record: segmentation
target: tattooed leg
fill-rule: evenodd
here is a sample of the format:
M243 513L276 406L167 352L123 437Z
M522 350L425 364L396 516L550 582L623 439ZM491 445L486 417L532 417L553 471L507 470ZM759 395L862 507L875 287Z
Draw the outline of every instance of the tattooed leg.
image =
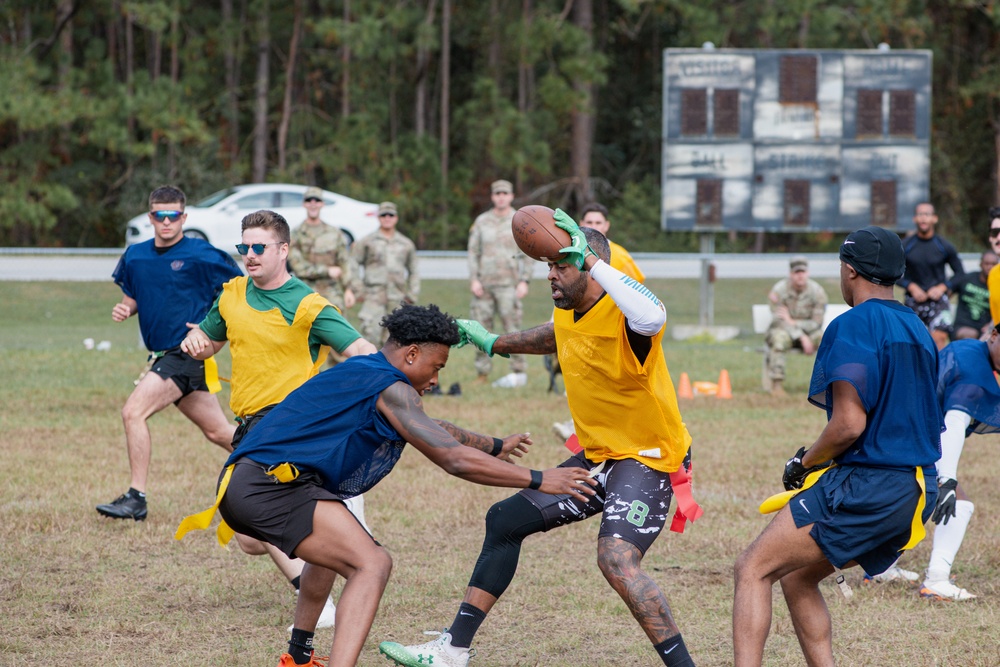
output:
M673 618L667 599L657 585L641 568L642 553L636 546L623 540L609 537L601 537L598 542L598 564L607 581L623 600L653 644L658 644L680 632Z

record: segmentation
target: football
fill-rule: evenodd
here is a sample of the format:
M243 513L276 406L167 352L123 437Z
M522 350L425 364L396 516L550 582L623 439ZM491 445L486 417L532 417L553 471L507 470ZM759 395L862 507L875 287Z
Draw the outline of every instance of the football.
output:
M565 253L559 253L561 249L571 245L570 235L565 231L557 227L553 217L554 211L546 206L538 205L530 205L521 208L515 212L512 222L512 230L516 243L523 253L536 260L544 262L557 262L565 257Z

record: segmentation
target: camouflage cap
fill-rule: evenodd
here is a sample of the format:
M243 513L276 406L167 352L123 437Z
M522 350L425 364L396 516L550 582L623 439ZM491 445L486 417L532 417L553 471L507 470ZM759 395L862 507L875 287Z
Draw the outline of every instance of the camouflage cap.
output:
M491 194L502 193L513 193L513 189L512 185L509 181L505 180L495 180L491 185Z
M804 256L799 255L791 257L790 261L790 272L806 271L808 268L808 259Z
M379 208L378 211L379 215L386 213L397 215L398 213L395 203L386 201L379 204Z
M306 188L303 194L303 200L313 198L317 198L323 201L323 191L318 187L313 186Z

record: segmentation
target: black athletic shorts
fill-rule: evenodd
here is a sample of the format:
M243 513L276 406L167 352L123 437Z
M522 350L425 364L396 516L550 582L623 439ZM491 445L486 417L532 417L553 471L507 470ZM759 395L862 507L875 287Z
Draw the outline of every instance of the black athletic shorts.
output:
M182 393L182 398L195 391L209 391L205 379L204 361L198 360L183 352L178 347L167 351L160 357L154 361L150 371L165 379L172 380Z
M525 489L518 492L539 509L545 523L545 531L603 513L599 537L613 537L634 544L644 555L666 525L673 492L668 473L657 471L634 459L617 460L608 460L603 470L595 476L599 483L595 488L597 493L585 504L569 495L550 495L537 490ZM562 463L559 467L577 467L591 470L596 466L580 452Z
M248 458L237 459L228 488L219 506L219 512L234 531L274 545L291 558L295 558L295 548L313 532L313 516L317 501L324 500L342 501L320 485L320 477L315 473L303 472L293 481L282 483L265 473L266 467Z

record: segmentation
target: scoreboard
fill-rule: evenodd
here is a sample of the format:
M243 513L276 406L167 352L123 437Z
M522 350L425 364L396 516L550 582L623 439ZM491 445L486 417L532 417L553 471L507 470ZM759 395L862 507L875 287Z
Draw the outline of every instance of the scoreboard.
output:
M712 49L665 49L664 62L661 226L667 231L850 231L873 223L896 231L911 230L914 207L929 198L929 172L932 52L921 50L758 50Z

